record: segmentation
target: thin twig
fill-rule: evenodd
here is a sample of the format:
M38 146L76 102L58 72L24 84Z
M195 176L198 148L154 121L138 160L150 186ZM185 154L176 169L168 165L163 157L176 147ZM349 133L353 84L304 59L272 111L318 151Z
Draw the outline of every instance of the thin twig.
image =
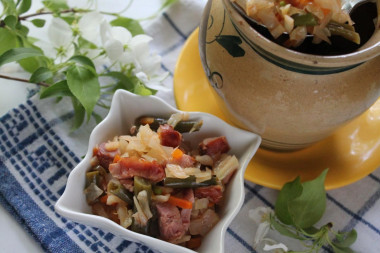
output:
M18 81L26 83L32 83L29 80L20 78L7 76L0 74L0 78L11 80ZM34 83L41 86L47 87L51 86L49 84L42 82L38 82L40 83Z
M48 11L43 11L39 12L23 16L19 16L18 20L27 20L29 18L41 15L45 15L54 14L54 12ZM67 13L71 13L84 12L88 12L84 10L80 10L72 8L70 9L59 11L60 14Z

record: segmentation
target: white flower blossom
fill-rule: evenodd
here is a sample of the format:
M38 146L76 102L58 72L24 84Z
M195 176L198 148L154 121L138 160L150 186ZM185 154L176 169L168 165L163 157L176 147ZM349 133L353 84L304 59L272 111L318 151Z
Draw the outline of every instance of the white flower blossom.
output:
M249 211L249 218L251 218L258 226L254 239L254 247L257 247L261 242L265 243L264 247L263 248L264 251L271 251L275 250L275 252L287 252L288 248L282 243L278 243L272 239L266 237L270 229L270 216L274 214L273 210L267 207L258 207L258 208L250 210Z
M128 66L132 66L133 75L134 73L138 79L148 87L157 90L166 91L170 90L162 86L161 82L168 76L167 72L161 74L157 74L161 66L161 58L159 55L150 53L149 42L153 39L149 36L141 34L134 36L126 29L122 27L112 27L106 22L101 23L101 39L107 55L112 62L113 63L117 62L124 67Z
M74 38L73 33L69 24L62 19L56 17L52 19L52 20L47 30L47 36L50 42L43 41L39 41L39 42L35 44L42 48L46 56L55 59L56 63L64 61L69 58L74 54L75 49L73 43Z
M100 28L105 19L103 15L98 12L91 12L84 14L79 21L78 24L79 35L83 37L85 39L97 45L100 45L100 39L99 41L100 33Z

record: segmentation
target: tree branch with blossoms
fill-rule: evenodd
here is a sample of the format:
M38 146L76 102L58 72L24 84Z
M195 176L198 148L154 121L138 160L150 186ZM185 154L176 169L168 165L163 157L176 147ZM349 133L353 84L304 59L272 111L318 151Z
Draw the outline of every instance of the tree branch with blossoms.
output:
M162 82L169 74L160 72L161 64L161 56L151 52L149 44L153 39L145 34L138 20L121 16L117 13L104 13L89 9L81 9L68 6L66 0L42 0L44 7L35 13L24 14L30 10L32 4L32 0L2 0L3 12L0 17L0 66L12 62L17 62L23 69L31 74L29 80L0 74L0 78L10 79L16 81L34 83L40 86L40 98L56 97L60 99L67 96L71 99L74 110L73 130L79 127L92 116L98 121L102 120L94 111L95 105L109 109L110 97L117 89L124 89L139 95L153 95L159 90L165 90ZM29 35L29 29L24 22L29 22L39 28L45 28L47 40L37 40ZM159 11L177 1L175 0L165 0ZM45 20L40 18L40 16L52 15L51 21L47 26ZM109 22L104 15L110 15L113 19ZM130 0L127 7L131 4Z

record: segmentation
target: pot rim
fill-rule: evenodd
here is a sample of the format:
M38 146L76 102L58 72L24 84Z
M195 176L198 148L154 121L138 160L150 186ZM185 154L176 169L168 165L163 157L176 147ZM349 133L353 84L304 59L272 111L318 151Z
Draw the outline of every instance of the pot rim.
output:
M379 28L375 28L376 30L369 40L358 50L348 54L329 56L306 54L292 50L277 44L268 39L255 30L235 9L232 5L230 0L222 0L226 12L237 30L247 39L257 47L275 56L298 64L321 68L346 68L352 66L358 65L374 58L380 54L380 32Z

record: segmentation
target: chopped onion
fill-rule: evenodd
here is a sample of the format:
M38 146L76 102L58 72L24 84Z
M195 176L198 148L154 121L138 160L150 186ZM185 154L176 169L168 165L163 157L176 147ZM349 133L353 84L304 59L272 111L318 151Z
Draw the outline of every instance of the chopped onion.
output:
M192 209L199 210L204 209L208 207L209 201L209 199L207 198L202 198L200 199L196 199L194 203L194 208Z
M132 223L132 218L133 212L132 210L128 210L126 206L117 205L117 211L118 217L120 221L120 225L124 227L124 228L128 228Z
M167 164L165 169L166 177L173 177L183 179L189 177L189 176L184 170L181 166L174 164Z
M152 197L151 197L153 201L155 201L161 203L167 202L170 196L170 194L167 194L163 195L152 195Z
M198 155L195 157L196 161L197 161L203 165L212 166L213 166L213 158L212 160L211 156L207 155L201 155L203 156Z
M135 220L138 224L142 226L146 226L148 219L142 209L140 205L138 200L137 199L135 195L133 198L135 207L136 207L137 212L132 215L135 219Z
M172 114L168 120L167 123L174 128L180 121L187 120L189 119L189 114L187 113L174 113L176 114Z
M140 204L141 209L147 218L148 219L149 219L153 216L150 210L148 198L147 191L145 190L141 191L140 191L137 196L138 203Z
M86 195L86 199L88 203L92 203L93 202L99 197L103 194L103 190L100 189L95 183L91 183L84 191L85 195Z
M214 169L214 172L217 177L220 181L224 181L222 180L233 172L238 169L239 165L239 163L236 157L237 156L233 156L229 155L222 158L222 159L217 165Z

